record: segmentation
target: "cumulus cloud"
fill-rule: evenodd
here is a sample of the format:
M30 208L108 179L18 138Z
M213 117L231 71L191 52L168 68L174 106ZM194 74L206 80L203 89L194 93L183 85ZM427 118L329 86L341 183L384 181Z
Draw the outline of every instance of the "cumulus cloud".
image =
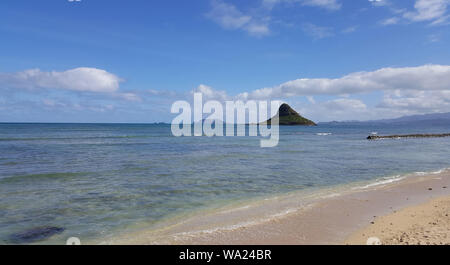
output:
M441 112L445 112L450 110L450 89L446 90L428 91L423 90L419 91L413 90L409 90L401 91L403 90L390 91L386 92L384 96L382 101L377 105L377 108L384 109L394 110L399 111L404 111L406 110L413 113L424 113Z
M120 84L123 80L117 76L104 70L95 68L81 67L64 71L51 71L47 72L36 69L27 70L13 73L0 73L0 88L13 102L23 97L45 97L41 103L47 108L61 109L62 108L77 110L106 111L112 109L103 106L102 101L108 101L117 100L139 102L143 100L137 93L120 91ZM63 94L66 99L65 103L59 100L52 99L52 97L61 97ZM90 108L80 108L81 104L76 101L82 100L84 105L91 104ZM16 95L20 95L19 97L15 98Z
M229 99L230 99L226 92L224 91L216 90L209 86L202 84L192 91L192 93L201 93L202 95L205 100L212 100L225 101Z
M424 66L399 68L384 68L370 72L358 72L349 74L340 78L321 78L311 79L305 78L289 81L277 86L273 87L259 89L248 93L241 94L241 96L246 98L261 99L298 96L329 95L337 95L361 93L367 93L377 91L410 90L446 90L450 89L450 66L442 65L422 65Z
M346 98L336 98L338 99L329 100L322 102L309 102L312 104L292 104L299 112L308 117L315 120L320 121L343 120L348 120L350 116L352 119L371 119L367 117L372 117L372 113L373 111L368 108L364 102L358 99Z
M299 111L312 118L319 120L365 119L384 117L389 118L409 114L413 114L450 111L450 65L423 65L415 67L393 67L383 68L373 71L351 73L337 78L302 78L285 82L276 86L263 88L234 95L228 95L226 91L217 90L210 86L202 84L191 91L183 94L174 91L152 90L143 90L139 92L122 91L119 86L121 79L114 75L103 70L88 68L79 68L62 72L45 72L38 70L32 70L15 73L0 74L0 88L10 87L15 91L21 91L25 93L44 91L45 99L40 103L47 108L67 108L75 110L104 111L112 110L117 102L113 103L109 100L120 99L127 101L136 101L159 99L151 104L170 104L174 98L183 99L191 99L194 92L202 93L205 100L216 100L220 101L233 100L271 100L278 99L284 101L301 97L305 97L304 106L297 106ZM379 99L375 102L371 101L369 106L360 99L356 99L359 94L374 94ZM77 93L81 97L68 97L65 102L57 99L65 98L67 90ZM140 95L150 95L141 99ZM64 94L52 92L65 91ZM76 107L83 104L83 108Z
M419 67L385 68L369 72L356 72L337 78L317 78L313 79L303 78L289 81L273 87L269 87L241 93L233 97L228 97L224 91L215 91L212 87L205 86L206 94L216 99L261 100L272 100L276 99L287 100L298 97L306 97L306 108L299 104L298 109L303 113L318 120L347 119L366 119L389 118L412 114L440 112L450 112L450 66L444 65L424 65ZM362 100L353 98L359 94L373 94L376 93L383 98L370 108ZM321 101L321 96L332 97L337 97L336 99Z
M363 111L367 109L367 106L362 101L357 99L339 98L340 99L331 100L324 103L323 106L328 110L333 109L331 110L341 112L354 111Z
M104 70L93 68L82 67L61 72L53 71L49 72L45 72L38 69L33 69L15 73L0 73L0 84L4 87L31 89L57 89L88 92L111 93L118 91L120 82L122 81L119 77Z
M298 98L305 97L306 101L298 105L293 104L300 112L312 118L323 121L332 120L360 119L362 120L398 117L402 115L418 114L450 111L450 65L421 65L423 66L394 68L390 67L368 72L356 72L337 78L303 78L289 81L273 87L269 87L241 93L232 97L224 91L217 90L210 86L200 85L191 92L201 92L205 100L216 100L220 101L233 100L278 100L287 101ZM363 94L380 98L369 106L363 100L354 98ZM323 101L324 98L335 98Z

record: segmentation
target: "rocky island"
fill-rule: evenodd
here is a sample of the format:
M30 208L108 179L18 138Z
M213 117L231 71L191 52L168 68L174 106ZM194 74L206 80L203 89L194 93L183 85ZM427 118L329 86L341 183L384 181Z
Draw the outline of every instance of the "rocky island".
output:
M293 109L287 104L282 104L280 107L278 112L279 116L279 125L298 126L315 126L318 125L314 122L310 120L303 117ZM262 124L266 124L271 125L273 117L267 121L262 123Z

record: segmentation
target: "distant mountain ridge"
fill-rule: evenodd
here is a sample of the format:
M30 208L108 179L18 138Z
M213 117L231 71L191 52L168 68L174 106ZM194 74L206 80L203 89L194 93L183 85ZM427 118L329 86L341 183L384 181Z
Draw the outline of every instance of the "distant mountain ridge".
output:
M412 115L391 119L370 120L368 121L341 121L323 122L320 124L404 124L417 123L434 125L445 124L450 124L450 112L446 113L436 113L417 115Z

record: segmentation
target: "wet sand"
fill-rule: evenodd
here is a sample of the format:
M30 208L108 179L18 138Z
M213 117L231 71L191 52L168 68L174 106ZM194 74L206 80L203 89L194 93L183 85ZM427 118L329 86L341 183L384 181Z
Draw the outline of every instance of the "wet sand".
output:
M160 230L142 231L101 243L114 244L186 244L190 245L213 244L289 244L293 245L304 244L365 244L369 237L379 237L384 244L427 244L449 244L450 222L447 215L450 203L450 180L450 171L446 170L440 173L421 175L412 175L400 181L379 185L348 189L338 195L312 200L305 203L299 203L297 208L292 208L277 215L273 215L269 218L264 218L257 222L244 220L254 220L254 216L246 216L246 207L241 211L229 212L223 211L219 214L206 215L187 220L181 224L175 224ZM275 208L284 209L281 201L262 203L258 208L271 210ZM238 220L231 218L232 215L239 216ZM222 218L227 225L221 225ZM226 217L231 219L226 222Z

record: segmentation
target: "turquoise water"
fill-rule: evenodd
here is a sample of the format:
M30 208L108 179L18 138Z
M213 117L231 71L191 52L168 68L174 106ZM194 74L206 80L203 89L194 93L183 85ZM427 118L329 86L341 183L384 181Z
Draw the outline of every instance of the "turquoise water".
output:
M84 239L93 239L107 237L128 229L138 223L157 224L166 218L229 202L284 193L293 191L320 188L418 171L432 171L450 166L450 138L437 138L369 141L365 139L374 130L380 134L450 133L450 126L435 126L349 125L320 125L316 127L281 127L280 143L277 148L260 149L260 137L172 137L169 125L103 124L0 124L0 244L10 244L12 235L38 227L58 227L64 229L54 236L33 243L64 243L67 238L74 236ZM322 133L331 133L331 135L317 135Z

